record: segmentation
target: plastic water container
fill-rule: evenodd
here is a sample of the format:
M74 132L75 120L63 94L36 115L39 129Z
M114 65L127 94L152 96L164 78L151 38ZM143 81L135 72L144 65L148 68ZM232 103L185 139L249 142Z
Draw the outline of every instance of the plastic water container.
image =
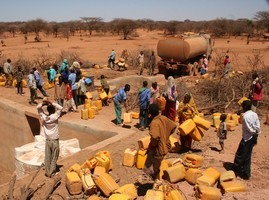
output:
M81 169L81 166L77 163L73 164L68 170L70 172L72 172L73 171L78 173Z
M168 158L166 159L165 159L169 167L179 164L182 164L183 162L181 158Z
M91 158L87 160L82 164L81 168L89 168L90 170L95 168L97 164L97 162L96 158Z
M208 130L210 128L211 124L212 123L202 118L197 115L196 114L193 118L193 120L197 126L200 126L206 130Z
M70 194L74 195L79 194L82 192L82 182L79 176L76 172L72 171L74 172L66 172L65 177L66 186Z
M222 182L225 182L234 180L236 177L234 171L230 170L224 172L222 172L219 179L221 183Z
M182 164L178 164L168 168L169 169L164 170L164 173L163 178L171 183L175 183L185 178L186 174L186 172L185 168Z
M113 97L110 91L107 96L108 99L112 99Z
M95 154L98 155L101 153L105 155L105 156L109 158L110 165L109 166L109 170L111 170L113 166L112 158L110 152L106 150L101 150L103 151L99 151L99 152Z
M106 197L109 197L112 193L113 192L119 188L119 186L115 181L108 173L105 173L98 176L95 176L93 177L96 185L97 185L97 186L102 192Z
M202 176L202 171L200 169L194 168L189 168L186 172L185 180L190 184L194 185L196 184L196 180L201 176Z
M137 150L131 148L127 148L124 152L123 163L122 162L123 166L133 167L136 162L137 158Z
M159 174L159 178L160 180L163 179L164 171L165 170L169 168L169 166L166 159L165 159L163 160L162 160L159 170L160 170Z
M204 135L202 131L196 127L195 128L190 134L189 134L194 141L201 141L201 139L202 139Z
M112 194L108 199L109 200L132 200L131 196L125 194L121 194L115 193L116 194Z
M105 168L107 173L109 170L110 163L110 159L106 156L103 154L99 154L95 156L95 158L97 161L97 166L101 166Z
M94 170L93 174L96 175L100 175L104 173L106 173L106 171L105 167L101 166L96 166L94 169Z
M105 91L104 91L100 93L99 96L101 100L104 100L108 98L108 97Z
M95 108L94 110L91 106L88 110L88 118L91 119L95 118Z
M130 112L131 113L131 117L134 119L139 119L139 112L132 112L134 111Z
M138 145L139 149L143 150L148 149L149 144L150 142L150 138L152 137L149 136L145 136L147 137L140 138L138 141Z
M196 188L195 197L196 195L199 200L220 200L222 196L222 195L219 189L212 187L205 186L201 185L198 185Z
M196 125L195 124L193 120L191 119L189 119L185 121L181 124L180 124L178 128L180 132L180 134L184 136L187 135L193 131Z
M196 183L197 185L210 186L210 187L215 185L216 182L214 178L202 175L202 177L201 175L198 179L197 177Z
M236 125L240 124L239 123L239 116L236 114L232 114L231 116L231 120L235 122Z
M220 115L213 115L213 125L215 128L219 128L220 123L221 123L220 119Z
M123 118L124 124L127 124L132 123L132 118L131 113L124 113Z
M232 120L230 120L226 122L227 131L234 131L236 126L236 122Z
M238 102L239 105L241 106L243 102L243 101L248 100L250 100L246 97L242 97Z
M102 109L102 100L98 99L95 101L95 105L99 111L100 110Z
M227 121L231 120L231 118L232 114L230 113L226 113L226 117L227 116L225 121L227 122Z
M160 111L164 111L165 109L166 103L166 99L165 98L161 96L162 97L157 98L157 104Z
M90 106L91 108L92 102L92 100L90 99L85 99L85 104L90 104L89 108Z
M188 167L197 168L202 166L204 158L202 156L194 154L186 154L185 156L184 154L183 160L183 164Z
M150 189L151 190L147 190L147 192L145 196L144 195L144 200L164 200L164 195L162 191Z
M116 190L115 189L114 193L118 193L128 195L132 198L130 199L136 199L138 196L137 189L135 185L131 183L132 184L126 184L122 186Z
M88 120L88 109L81 109L81 119Z
M138 150L137 156L136 167L139 169L143 169L145 164L146 158L147 160L147 156L146 151L148 150L140 150L142 149Z
M220 183L221 186L225 192L243 192L247 189L246 188L243 182L239 180L235 180L237 179L234 180L225 182L225 181Z
M82 186L84 191L84 194L89 195L93 194L95 193L97 189L95 184L92 178L90 170L82 170L79 172L79 176L82 182Z
M211 167L207 168L205 171L204 170L202 174L205 176L207 176L212 178L216 181L215 182L219 179L220 175L220 171L218 169Z

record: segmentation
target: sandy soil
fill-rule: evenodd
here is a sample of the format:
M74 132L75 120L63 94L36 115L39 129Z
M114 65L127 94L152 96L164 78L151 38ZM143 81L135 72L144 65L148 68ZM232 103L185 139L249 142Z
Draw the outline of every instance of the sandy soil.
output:
M76 49L80 54L82 59L89 60L100 65L105 64L108 56L113 47L118 53L127 48L137 52L141 49L156 49L157 40L161 37L157 32L149 32L139 31L140 36L134 40L123 41L116 37L89 37L81 41L79 37L69 39L71 40L47 38L49 42L24 44L23 37L17 37L13 39L5 39L7 47L2 49L2 53L12 58L16 58L21 53L30 57L39 51L38 49L44 49L52 54L57 53L63 49ZM269 140L267 135L269 127L263 123L265 119L267 111L262 111L260 117L262 134L259 138L258 145L254 147L252 159L252 178L248 181L243 181L246 186L247 191L243 193L228 193L224 194L222 199L232 199L268 199L269 189L268 157L269 151L267 147ZM241 125L239 124L234 131L228 133L228 138L225 142L225 154L218 154L219 145L215 130L212 126L206 133L202 141L194 143L193 147L196 153L203 156L205 160L202 169L209 167L215 167L222 171L229 169L234 158L235 153L241 138ZM107 150L111 153L113 164L113 168L111 174L114 178L119 179L119 185L123 185L129 183L136 183L138 176L143 172L133 167L131 168L120 165L123 159L123 153L126 148L133 146L137 146L137 140L146 135L147 131L142 132L136 129L135 124L138 122L134 120L131 127L136 133L115 143L108 145L102 149ZM239 63L233 66L235 70L247 70L245 61L247 56L251 56L253 51L259 49L265 53L268 49L268 43L254 42L247 45L245 40L238 38L230 38L229 44L226 39L216 39L214 51L224 53L228 48L231 52L231 60L236 59L233 63ZM95 151L83 151L67 160L60 162L61 167L58 176L62 178L61 183L56 189L54 193L58 193L66 199L68 199L68 193L65 186L64 172L75 162L81 163L91 155L99 150ZM24 96L17 96L15 88L6 88L0 87L0 97L9 99L23 104L28 105L29 90ZM31 185L32 189L41 184L45 185L37 191L31 199L39 199L47 192L49 183L53 181L45 177L42 170ZM189 185L185 180L177 184L189 200L195 199L193 190L193 186ZM95 116L103 120L111 120L115 117L112 103L110 106L103 108L102 113L110 113ZM18 196L21 187L29 183L29 178L17 180L14 194ZM142 185L137 183L139 195L139 199L143 199L146 189L152 187L151 183ZM11 178L11 172L0 171L1 179L1 183L5 183ZM111 78L123 76L123 72L108 71L100 71ZM0 196L8 193L8 184L0 189ZM182 154L172 153L167 157L182 157ZM132 74L136 74L136 70L127 70L124 75ZM68 117L72 118L77 113L70 113ZM206 116L206 119L212 121L211 116ZM52 199L62 199L54 195ZM265 63L269 64L267 56ZM88 73L95 73L95 71L91 71ZM52 94L52 90L48 91Z

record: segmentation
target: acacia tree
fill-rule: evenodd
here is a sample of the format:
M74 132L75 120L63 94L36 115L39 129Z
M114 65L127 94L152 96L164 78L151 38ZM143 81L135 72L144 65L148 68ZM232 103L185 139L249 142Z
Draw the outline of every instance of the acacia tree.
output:
M170 21L166 23L165 22L164 27L165 33L169 35L176 35L176 34L178 31L178 26L179 22L177 21Z
M129 36L136 30L137 26L136 22L134 20L126 19L119 19L117 24L116 26L116 30L117 28L118 32L123 34L123 39L126 40L128 39L128 35Z
M221 18L222 19L218 19L211 21L210 28L212 30L209 30L217 36L223 36L228 33L228 29L229 23L227 19Z
M86 24L89 31L90 35L92 35L92 31L95 30L96 30L96 28L98 24L98 23L103 21L103 18L99 17L80 17L83 23L84 22Z
M254 18L256 21L257 19L257 25L262 28L265 28L268 33L269 31L269 11L260 11L258 12L257 12Z
M27 25L31 31L32 32L36 33L35 34L35 41L39 42L40 41L41 41L40 35L39 34L41 31L46 29L48 23L45 20L41 19L35 19L37 20L32 20L27 22Z
M15 34L18 29L18 26L15 24L10 24L7 28L7 30L11 33L14 38L15 36Z
M53 22L49 23L49 25L51 29L53 35L57 38L59 33L60 25L60 24L56 22Z

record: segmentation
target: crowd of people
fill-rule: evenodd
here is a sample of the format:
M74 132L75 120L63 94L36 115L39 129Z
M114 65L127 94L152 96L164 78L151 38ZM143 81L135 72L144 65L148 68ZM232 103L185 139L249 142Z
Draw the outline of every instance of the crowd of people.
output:
M47 80L43 81L42 76L36 66L33 66L30 70L28 75L23 71L21 65L14 67L11 63L11 59L8 58L3 66L3 71L5 75L5 87L9 88L13 86L17 88L17 94L24 95L23 86L27 86L29 89L29 104L35 106L38 102L38 90L44 98L49 96L43 86L54 88L54 93L52 98L60 105L63 106L65 102L65 112L73 111L77 113L78 106L84 104L85 100L85 95L87 91L87 78L82 76L81 68L82 62L75 61L71 66L66 58L59 66L55 64L50 66L49 69L45 70L47 76ZM26 75L27 75L26 82L23 82Z
M169 75L165 89L162 92L157 82L152 82L151 87L148 87L148 81L143 81L142 86L138 92L139 118L139 129L142 131L148 130L151 137L149 147L147 153L147 157L144 172L149 175L154 179L158 178L159 169L161 162L168 152L169 146L169 136L176 132L179 134L182 150L192 150L192 138L188 135L184 136L177 132L176 127L185 121L192 118L199 113L192 95L188 92L184 95L182 100L178 103L178 91L177 86L173 77ZM37 109L40 116L42 125L41 132L46 139L45 171L46 176L50 177L56 172L56 164L59 153L59 141L58 120L63 111L64 103L66 108L65 112L73 111L78 113L78 106L85 103L86 86L88 81L82 75L80 68L82 63L74 61L71 67L65 58L60 66L52 65L47 71L48 83L54 85L54 96L55 104L46 99L37 105ZM260 123L256 111L258 104L262 99L263 89L262 83L256 71L252 76L252 82L250 88L249 99L242 102L243 113L242 122L242 139L238 147L234 160L234 170L237 175L245 179L251 178L251 160L252 150L260 133ZM37 88L45 98L49 96L43 88L43 82L40 74L36 67L33 67L27 77L27 83L30 93L30 98L29 102L32 106L37 104ZM117 126L123 126L122 113L122 103L128 114L127 99L127 94L131 89L130 84L126 84L119 89L113 99ZM4 71L6 79L5 86L12 87L13 74L16 80L17 94L24 95L22 84L24 74L20 65L14 72L9 58L4 65ZM227 137L226 114L222 113L220 117L221 122L218 131L219 143L221 148L219 153L224 153L224 141ZM100 80L102 88L108 96L110 88L105 76L101 75ZM165 98L165 106L162 112L159 108L157 99L161 96ZM143 72L143 52L140 52L139 56L140 76ZM115 54L114 49L109 59L112 65L114 64ZM206 73L208 64L205 57L203 62L205 71L200 73ZM224 61L225 67L229 64L229 58L227 54ZM43 106L46 106L48 113L43 112ZM103 105L108 105L107 100L103 100ZM151 62L155 62L154 57ZM154 56L154 51L151 55Z

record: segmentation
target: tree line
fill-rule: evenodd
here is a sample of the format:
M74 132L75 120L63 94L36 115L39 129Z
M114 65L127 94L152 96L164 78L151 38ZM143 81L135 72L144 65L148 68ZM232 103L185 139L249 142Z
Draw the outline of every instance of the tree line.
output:
M24 34L26 41L27 39L27 35L31 34L35 34L35 41L37 42L41 41L40 32L44 33L47 35L52 35L55 37L63 37L68 38L78 33L82 37L85 33L91 36L94 33L104 35L109 34L121 36L124 39L128 39L136 36L134 31L139 28L142 28L148 31L158 30L167 35L175 35L187 32L206 32L216 37L231 36L231 35L235 36L246 35L250 37L253 36L261 36L264 34L269 33L269 11L258 11L252 20L248 19L241 19L235 20L220 18L208 21L193 21L189 20L179 21L156 21L149 19L143 19L135 20L120 18L115 19L109 22L104 22L103 18L99 17L80 17L80 20L61 22L48 22L40 18L23 22L20 21L16 22L0 22L0 38L3 33L8 32L14 37L18 34Z

